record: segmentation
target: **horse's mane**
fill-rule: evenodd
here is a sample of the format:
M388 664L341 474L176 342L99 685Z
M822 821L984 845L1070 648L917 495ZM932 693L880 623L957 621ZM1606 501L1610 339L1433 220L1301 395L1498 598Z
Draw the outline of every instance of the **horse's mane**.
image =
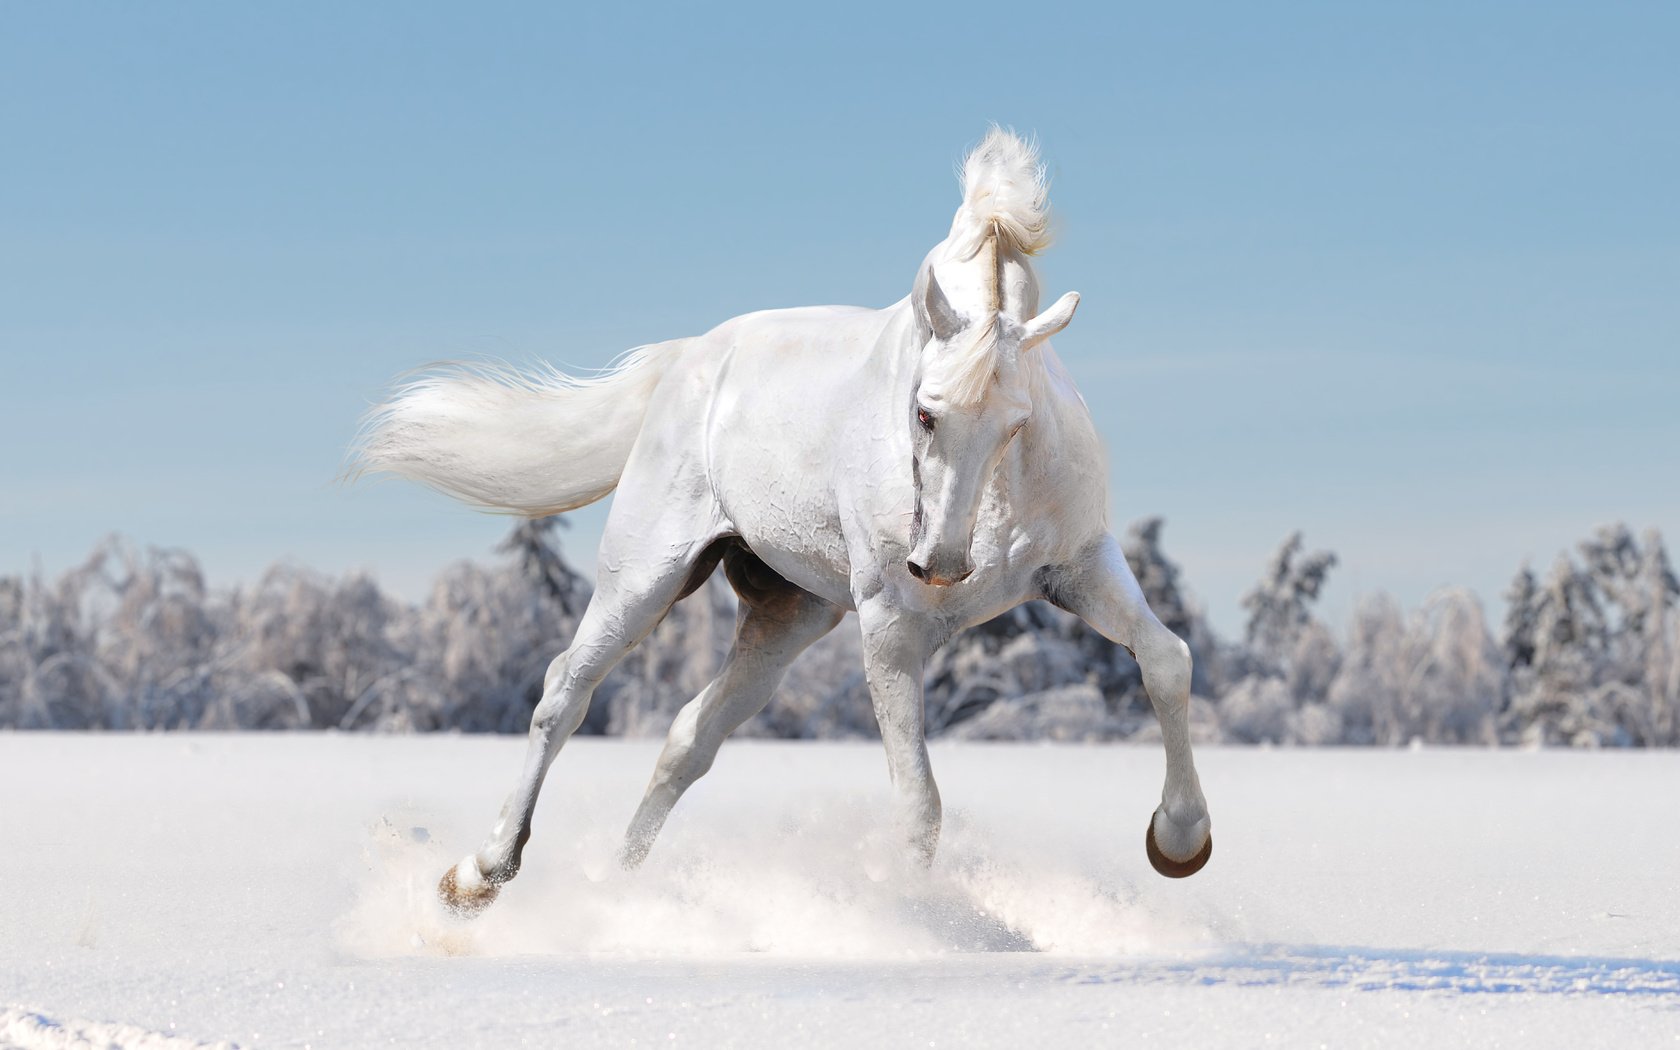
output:
M993 231L1023 255L1036 255L1050 244L1047 176L1035 143L995 124L964 160L959 173L964 198L956 214L946 243L950 258L967 260L976 254Z
M992 266L997 267L997 251L1007 245L1023 255L1033 256L1050 245L1048 180L1035 143L994 124L979 144L967 154L960 169L963 198L943 247L946 260L968 261L989 247ZM997 302L967 347L950 347L931 367L946 395L958 403L975 403L985 395L996 367ZM1039 379L1040 367L1029 370L1029 380Z

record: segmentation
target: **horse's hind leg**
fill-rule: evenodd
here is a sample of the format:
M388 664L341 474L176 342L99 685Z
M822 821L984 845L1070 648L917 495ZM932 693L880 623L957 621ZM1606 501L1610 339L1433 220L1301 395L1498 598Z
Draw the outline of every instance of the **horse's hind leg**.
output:
M638 550L628 555L610 520L602 545L597 588L579 624L571 646L551 663L545 676L544 693L532 716L525 762L516 787L483 845L444 874L439 885L440 896L453 911L471 914L490 904L502 884L517 875L541 784L558 751L583 720L595 688L624 655L656 626L674 602L701 583L715 566L724 546L712 536L678 540L683 525L668 518L634 537ZM657 532L673 537L668 542L651 542Z
M733 648L718 676L677 714L650 784L626 834L620 858L625 867L634 868L644 860L674 806L687 788L708 771L722 742L734 730L764 708L794 657L839 623L844 611L782 579L743 547L735 547L725 557L726 572L742 601Z
M1179 879L1199 871L1211 856L1211 821L1193 761L1188 720L1192 660L1186 644L1157 620L1149 606L1113 535L1106 535L1075 562L1046 576L1047 598L1079 616L1101 634L1131 651L1141 668L1144 683L1161 728L1166 760L1166 774L1161 803L1152 816L1146 833L1146 852L1151 865L1162 875Z

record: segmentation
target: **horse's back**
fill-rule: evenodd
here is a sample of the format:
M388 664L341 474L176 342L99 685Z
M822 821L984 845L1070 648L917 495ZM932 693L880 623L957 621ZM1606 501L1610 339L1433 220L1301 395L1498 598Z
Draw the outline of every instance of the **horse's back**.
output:
M760 310L736 316L720 324L701 337L703 342L750 350L770 350L835 339L847 341L852 331L860 327L867 328L872 320L884 321L887 311L868 307L848 305L821 305Z

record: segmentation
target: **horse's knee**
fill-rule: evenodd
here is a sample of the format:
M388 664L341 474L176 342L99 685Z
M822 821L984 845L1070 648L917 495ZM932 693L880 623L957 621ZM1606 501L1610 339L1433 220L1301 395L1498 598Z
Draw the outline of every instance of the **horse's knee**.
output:
M669 746L662 756L656 769L655 782L658 787L679 792L684 791L708 772L713 764L714 753L691 744L673 748Z
M533 712L531 726L532 733L552 741L557 736L563 739L575 733L582 724L591 702L592 689L573 687L554 692L546 693Z
M593 693L606 672L588 649L574 645L550 662L545 674L543 696L532 713L531 732L551 738L557 733L567 737L577 730L586 715Z
M572 659L572 650L568 648L553 659L545 670L544 679L544 690L545 696L557 692L564 684Z
M659 753L659 762L654 767L654 784L662 786L686 786L707 771L698 767L704 762L699 747L699 698L683 705L670 726L670 731L665 738L665 749Z
M550 739L559 734L563 735L575 730L576 725L581 725L583 712L579 710L574 711L575 705L552 701L546 697L533 712L530 730L532 735Z

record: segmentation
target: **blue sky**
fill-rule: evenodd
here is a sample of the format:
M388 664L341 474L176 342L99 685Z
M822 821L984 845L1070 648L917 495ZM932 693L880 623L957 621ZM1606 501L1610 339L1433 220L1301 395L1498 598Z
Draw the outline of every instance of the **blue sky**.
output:
M691 6L582 11L573 5L293 5L4 5L0 22L0 571L72 565L106 532L197 551L218 582L248 580L278 558L336 571L363 566L410 595L451 559L484 555L508 525L399 482L346 488L332 483L358 416L397 372L434 359L479 355L596 367L631 345L697 332L747 309L826 302L885 305L899 298L955 207L954 163L992 120L1038 134L1052 173L1060 237L1040 268L1049 294L1080 290L1080 316L1057 342L1112 447L1114 520L1165 514L1167 544L1222 631L1240 629L1239 596L1289 529L1343 557L1325 602L1337 622L1360 594L1384 588L1411 605L1442 583L1469 583L1491 604L1523 558L1543 565L1599 522L1620 518L1680 538L1680 362L1680 7L1666 4L1343 4ZM589 563L604 512L578 513L568 548Z

